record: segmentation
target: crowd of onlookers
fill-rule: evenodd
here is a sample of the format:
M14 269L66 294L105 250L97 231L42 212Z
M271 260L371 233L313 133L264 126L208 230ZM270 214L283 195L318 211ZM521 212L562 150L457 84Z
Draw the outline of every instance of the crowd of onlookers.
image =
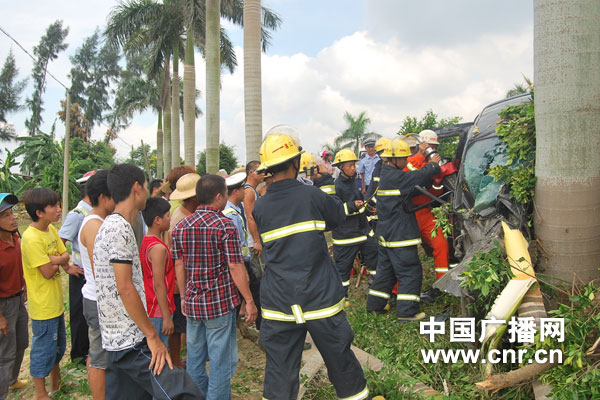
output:
M66 350L65 301L63 297L63 270L69 277L69 296L71 360L87 366L89 385L94 399L193 398L227 399L231 397L231 379L237 364L236 321L240 313L249 324L258 318L258 279L261 273L260 246L255 223L246 217L258 195L256 189L265 177L255 173L259 162L250 162L246 168L226 178L219 175L198 175L192 167L182 166L172 169L165 181L157 180L148 183L142 170L130 164L117 165L110 170L97 170L81 179L83 196L78 205L68 213L59 230L54 226L62 219L59 194L47 188L37 188L27 191L21 200L32 222L20 236L13 207L20 202L15 195L0 193L0 400L7 398L9 389L21 389L29 382L18 378L25 351L29 344L28 317L31 321L30 374L34 382L36 399L49 399L61 386L59 364ZM187 343L187 356L181 357L182 343Z

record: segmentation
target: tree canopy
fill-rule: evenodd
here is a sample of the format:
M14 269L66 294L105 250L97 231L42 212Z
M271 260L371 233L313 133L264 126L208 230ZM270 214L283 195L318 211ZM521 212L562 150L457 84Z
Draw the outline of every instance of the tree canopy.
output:
M120 58L118 49L107 43L103 43L101 35L97 29L93 35L85 39L84 43L77 49L75 54L70 58L72 65L70 73L71 83L71 101L80 105L89 123L86 127L87 135L83 139L88 141L92 129L96 124L105 120L108 112L112 109L110 102L110 86L116 84L120 75L121 69L118 63Z
M4 141L13 140L17 137L13 126L7 124L7 114L20 110L23 106L20 103L20 96L25 87L27 80L16 80L19 72L15 62L15 58L11 49L0 72L0 140Z
M229 146L225 143L221 143L219 147L219 169L223 169L229 173L235 169L238 165L238 160L234 152L236 146ZM197 172L202 175L206 173L206 151L201 151L203 152L198 153L198 162L196 168Z
M46 33L40 40L39 44L33 48L33 52L36 57L36 60L33 69L32 75L34 83L34 91L31 98L27 99L27 103L32 114L30 118L26 120L25 124L29 131L30 137L36 134L42 121L41 113L43 110L43 104L42 95L45 90L47 68L49 63L58 57L59 53L67 48L68 44L64 42L69 31L68 27L63 29L61 20L57 20L48 27Z

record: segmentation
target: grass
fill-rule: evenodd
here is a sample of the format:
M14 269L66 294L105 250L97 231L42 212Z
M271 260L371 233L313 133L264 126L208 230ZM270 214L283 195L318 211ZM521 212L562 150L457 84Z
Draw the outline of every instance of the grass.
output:
M420 382L444 394L446 386L450 395L444 398L455 399L513 399L526 400L534 398L529 384L501 391L492 395L475 389L474 383L483 379L479 364L467 364L460 362L453 364L446 364L439 362L435 364L424 364L419 349L467 349L466 343L450 343L449 334L437 335L435 343L430 343L428 337L419 334L419 322L401 324L396 321L394 307L389 313L377 316L366 312L366 288L355 288L352 281L351 286L351 306L347 311L348 319L355 333L354 345L379 358L386 366L379 372L367 370L366 373L372 395L382 395L388 400L415 398L419 397L399 391L399 387L411 387ZM448 310L453 318L460 316L460 299L447 295L442 295L434 304L421 304L421 310L429 316L434 316ZM435 274L432 259L422 253L421 257L424 269L423 291L430 287L434 280ZM511 365L506 365L503 369L509 369Z

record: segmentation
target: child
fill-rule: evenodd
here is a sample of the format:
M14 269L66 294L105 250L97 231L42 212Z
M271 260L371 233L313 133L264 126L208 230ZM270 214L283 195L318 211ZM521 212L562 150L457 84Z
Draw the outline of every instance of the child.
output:
M21 244L24 274L26 283L33 336L30 357L30 373L34 380L36 391L36 399L50 399L45 387L45 377L51 375L51 392L58 390L60 381L59 363L66 349L66 338L62 284L59 268L68 269L69 254L52 223L59 221L61 214L58 194L48 188L37 188L26 193L23 200L27 211L33 222L23 233Z
M142 213L145 222L148 227L147 235L143 238L140 249L140 253L146 298L148 315L162 342L167 346L168 337L174 332L174 326L172 315L175 310L175 306L173 298L175 284L173 263L169 249L161 239L163 233L169 230L170 224L170 204L167 200L157 197L151 197L146 201L146 206Z

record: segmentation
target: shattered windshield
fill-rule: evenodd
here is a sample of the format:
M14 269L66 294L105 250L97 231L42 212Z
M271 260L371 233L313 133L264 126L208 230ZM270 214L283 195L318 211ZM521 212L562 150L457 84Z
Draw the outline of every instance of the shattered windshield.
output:
M464 172L465 180L472 195L475 200L473 207L474 211L480 211L495 204L496 199L503 184L503 181L494 182L494 177L488 174L491 168L497 165L505 165L507 160L506 151L506 144L500 140L496 135L482 140L471 142L466 152L466 156L464 162Z

